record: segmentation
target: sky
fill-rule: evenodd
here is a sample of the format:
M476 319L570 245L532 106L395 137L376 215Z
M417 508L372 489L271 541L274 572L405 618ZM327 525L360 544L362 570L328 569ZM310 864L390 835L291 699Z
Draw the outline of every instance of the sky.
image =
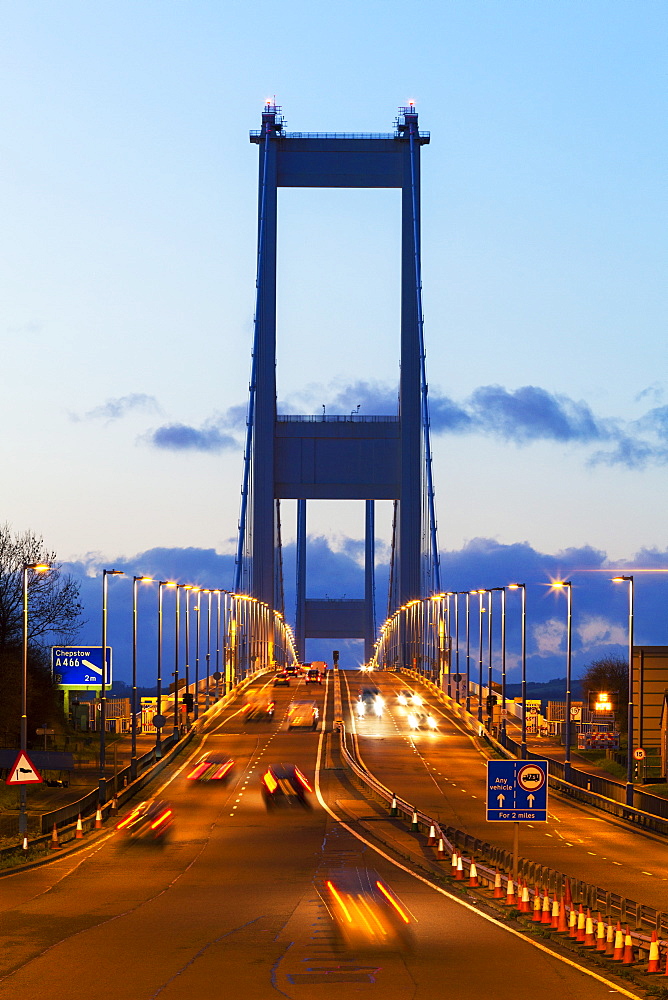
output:
M413 99L432 142L422 150L423 289L438 521L446 587L502 585L526 567L527 582L539 589L553 573L599 567L577 579L581 613L601 619L596 648L617 648L625 615L618 588L593 583L612 567L668 569L668 371L664 346L667 309L666 138L668 7L652 0L486 0L337 3L113 2L0 2L0 154L2 395L0 516L18 531L34 529L82 581L93 633L100 569L118 564L145 573L159 557L164 575L230 587L239 505L254 300L258 148L247 141L267 98L275 99L294 131L391 131L398 107ZM394 412L399 346L399 196L397 191L281 191L279 200L278 408L285 413ZM334 596L360 587L361 504L309 504L310 593ZM639 590L638 642L667 643L665 576L647 573ZM391 513L378 504L378 589L385 573ZM295 533L295 505L283 505L287 566ZM541 659L536 637L535 673L560 671L560 651ZM549 621L548 604L536 589L536 627ZM592 654L584 639L579 663Z

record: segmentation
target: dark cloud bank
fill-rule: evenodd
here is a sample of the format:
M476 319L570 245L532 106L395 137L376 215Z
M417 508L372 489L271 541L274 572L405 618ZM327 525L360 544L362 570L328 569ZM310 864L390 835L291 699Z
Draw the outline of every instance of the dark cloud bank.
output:
M586 547L545 555L525 543L506 545L479 537L458 550L442 552L443 583L449 590L463 590L522 582L527 583L528 639L528 677L533 680L544 680L565 675L565 597L547 586L552 578L573 580L573 669L576 677L590 661L605 654L626 656L627 587L609 582L614 572L636 572L635 635L637 644L668 644L668 573L639 572L643 570L668 570L668 551L641 550L631 562L610 564L604 552ZM87 623L79 639L100 644L101 567L123 569L128 576L109 580L109 641L114 646L115 676L128 682L131 668L132 574L147 574L159 579L176 579L209 587L232 588L234 558L211 549L183 548L155 548L128 559L112 560L96 556L63 567L81 581ZM309 597L361 597L364 590L359 541L349 540L336 550L324 537L309 540L309 565L319 569L309 577ZM139 594L140 683L151 684L155 676L157 636L156 586L144 585ZM518 680L519 656L519 595L508 593L507 620L509 682ZM294 544L283 549L288 619L294 620ZM377 566L378 621L385 617L388 567L384 564ZM167 591L164 606L164 650L171 650L173 640L173 597ZM336 643L347 665L355 665L362 657L360 642ZM332 643L312 641L306 655L312 659L329 659ZM477 597L472 600L472 657L477 633ZM464 637L463 599L460 625Z

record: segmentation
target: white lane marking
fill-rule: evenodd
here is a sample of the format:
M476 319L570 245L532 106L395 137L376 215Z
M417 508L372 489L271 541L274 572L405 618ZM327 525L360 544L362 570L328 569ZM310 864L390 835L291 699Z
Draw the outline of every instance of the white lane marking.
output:
M334 813L325 801L320 790L320 773L324 732L320 733L315 772L315 790L319 803L332 818L357 839L397 868L405 872L436 892L468 910L475 915L493 924L498 928L520 939L530 946L610 987L616 987L609 992L617 992L633 1000L643 1000L639 995L630 992L594 972L559 954L554 952L540 943L505 925L498 920L488 915L436 885L391 857L356 831Z

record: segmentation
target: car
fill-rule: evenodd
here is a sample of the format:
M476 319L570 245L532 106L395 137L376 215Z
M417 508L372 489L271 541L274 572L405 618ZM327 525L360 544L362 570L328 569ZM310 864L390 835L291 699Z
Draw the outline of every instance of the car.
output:
M308 727L314 730L317 726L319 715L319 710L315 702L311 701L293 701L289 707L288 712L288 729Z
M356 706L356 711L359 718L370 715L382 716L385 703L378 686L365 686L360 689Z
M331 918L336 938L342 945L357 950L385 950L402 951L411 949L413 942L412 928L413 920L411 913L385 881L374 870L354 867L346 869L338 869L317 883L316 888Z
M285 671L288 675L292 676L296 676L300 674L301 668L297 665L293 665L286 667Z
M313 683L317 683L322 685L322 676L320 672L317 668L313 668L308 670L305 681L306 684Z
M407 721L411 729L417 730L419 729L423 730L436 731L438 724L436 719L428 710L424 711L420 709L413 709L407 713Z
M411 703L414 695L414 692L408 689L401 689L397 695L397 702L400 704L405 706Z
M273 682L273 686L290 686L290 677L287 671L284 671L277 674L274 678Z
M187 776L187 780L199 782L208 782L213 781L226 783L231 775L235 761L226 756L217 754L204 754L196 764L192 771Z
M167 801L151 798L141 802L126 816L117 824L116 829L121 833L126 844L137 843L163 845L168 841L173 822L173 809Z
M291 807L298 806L310 808L310 803L306 796L312 789L307 779L300 769L295 764L271 764L263 775L261 781L261 790L265 805L269 809L276 807Z
M242 711L247 721L273 720L274 715L275 703L266 695L259 695L251 696L243 707Z

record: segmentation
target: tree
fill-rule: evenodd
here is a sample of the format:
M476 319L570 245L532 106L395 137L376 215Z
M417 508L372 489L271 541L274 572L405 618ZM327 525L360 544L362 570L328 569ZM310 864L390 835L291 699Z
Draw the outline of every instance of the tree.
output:
M29 645L43 645L48 635L61 642L70 641L83 626L79 584L69 575L64 575L57 563L55 552L47 550L42 538L30 531L14 534L7 523L0 527L0 657L7 651L21 645L23 624L23 565L34 563L50 563L52 568L47 574L28 573L28 597L29 601L28 638Z
M584 700L588 698L589 692L618 692L618 709L616 715L622 731L627 731L628 703L628 661L619 657L610 656L601 658L594 661L587 667L581 679Z

